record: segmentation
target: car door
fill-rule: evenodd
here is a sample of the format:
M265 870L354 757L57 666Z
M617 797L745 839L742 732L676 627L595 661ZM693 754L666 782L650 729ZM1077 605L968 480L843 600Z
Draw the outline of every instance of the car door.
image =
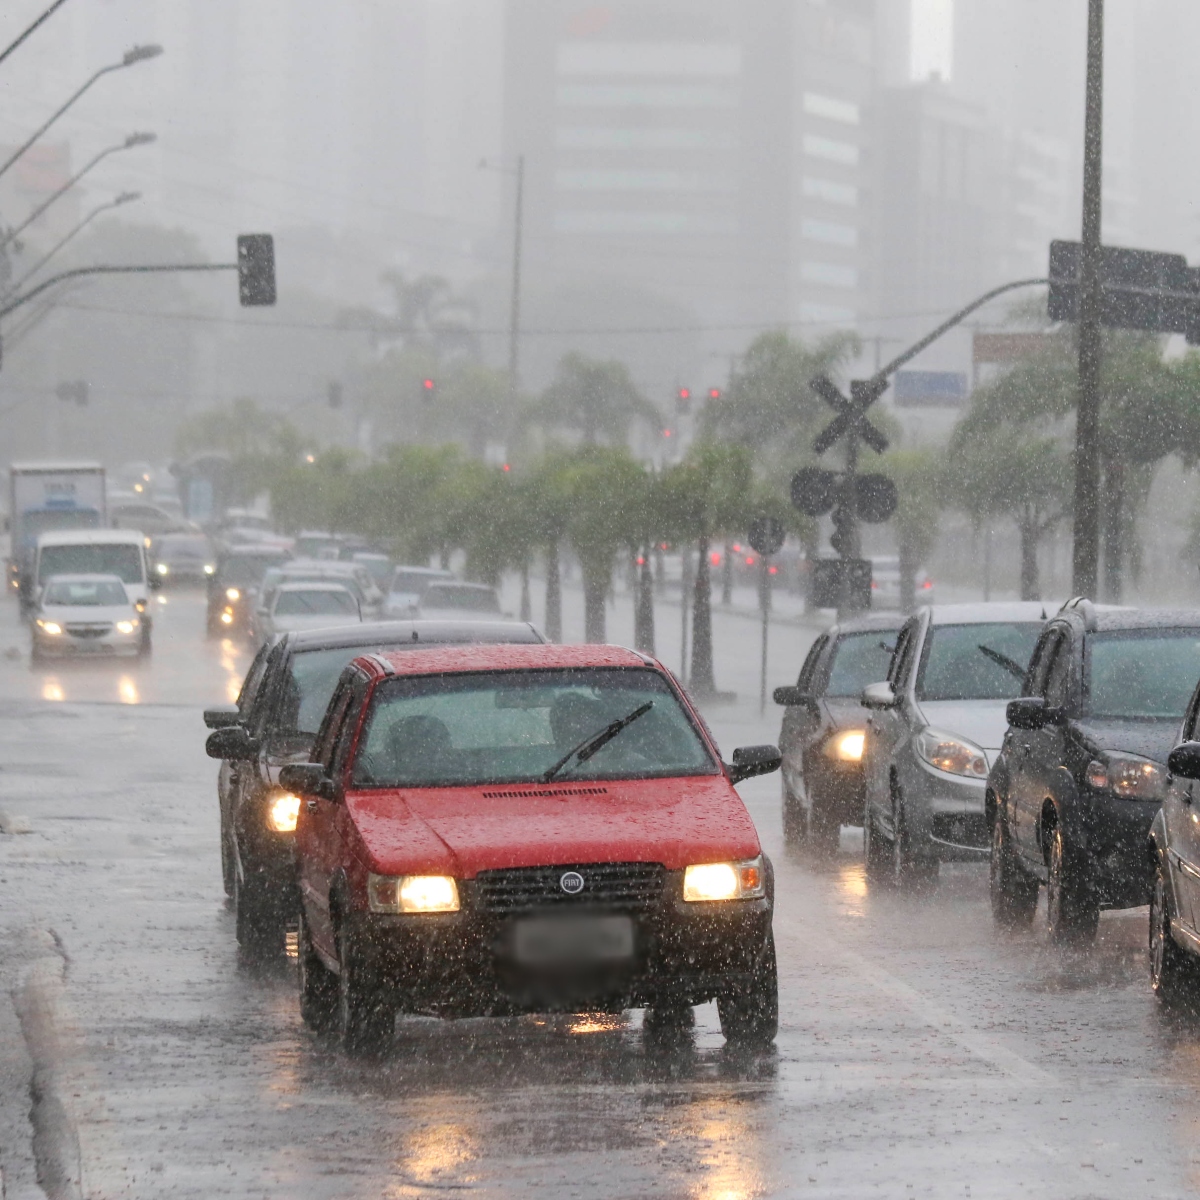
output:
M264 646L257 653L248 670L236 700L239 716L239 723L248 728L252 725L255 704L261 690L270 659L270 647ZM219 771L218 784L222 826L223 830L231 829L231 817L242 775L253 770L253 764L239 764L223 760Z
M812 733L817 723L810 708L805 705L791 705L784 707L779 740L779 749L784 758L783 769L785 782L793 797L802 802L806 793L807 753ZM813 644L803 664L797 682L797 689L809 694L821 656L829 644L829 635L821 635Z
M877 827L885 830L892 836L891 767L896 746L906 733L906 720L903 697L912 689L910 678L914 663L918 662L922 630L922 618L915 617L901 629L896 642L887 679L898 701L891 709L869 711L867 717L867 734L865 748L866 803L871 807Z
M364 688L361 677L351 670L344 676L331 701L315 743L312 761L321 763L334 786L327 796L305 795L300 808L296 834L298 885L311 932L318 945L331 955L335 954L329 908L330 883L342 861L343 796L339 778L334 773L339 763L344 764Z
M1163 806L1163 814L1167 831L1167 856L1179 916L1194 930L1200 927L1200 810L1200 789L1195 781L1171 775ZM1182 741L1194 741L1200 738L1200 692L1193 698L1182 727Z
M1037 730L1014 731L1017 750L1014 783L1013 830L1017 852L1025 861L1037 867L1044 865L1044 855L1040 840L1041 814L1046 799L1055 795L1059 783L1058 772L1065 760L1065 721L1054 721ZM1070 628L1058 627L1052 630L1032 682L1033 694L1042 697L1048 709L1070 711L1074 697L1075 645Z

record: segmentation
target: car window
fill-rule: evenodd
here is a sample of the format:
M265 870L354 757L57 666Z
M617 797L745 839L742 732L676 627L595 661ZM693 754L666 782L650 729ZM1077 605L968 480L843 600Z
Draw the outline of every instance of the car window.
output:
M1068 704L1070 697L1070 682L1072 659L1070 640L1065 636L1059 636L1056 641L1042 691L1047 707L1062 708Z
M246 675L237 700L237 707L243 715L251 713L266 670L272 647L268 644L261 647L251 664Z
M312 591L286 591L280 592L274 606L275 616L290 615L353 615L359 611L355 599L348 591L336 590L314 590Z
M114 580L93 581L63 581L51 582L45 590L42 601L43 606L60 606L109 607L129 605L129 600L123 584Z
M885 678L895 688L899 688L904 680L908 665L911 659L917 636L918 623L914 620L901 630L895 641L895 646Z
M342 680L319 729L312 761L320 762L330 772L346 714L354 698L353 684L357 677L357 672L347 672L343 676Z
M841 635L832 650L831 661L824 694L833 697L858 697L866 686L886 679L893 652L895 634L889 631L860 632Z
M38 581L42 582L55 575L66 574L94 574L115 575L125 583L140 583L144 581L142 549L139 545L130 543L86 544L44 546L40 552L38 564Z
M435 584L426 588L421 601L422 607L429 609L459 610L494 614L501 612L497 596L492 589L449 584Z
M1085 711L1088 716L1116 718L1181 718L1200 676L1200 629L1156 629L1097 633L1089 635L1085 644Z
M918 699L925 701L956 700L1000 700L1014 698L1020 695L1031 655L1042 630L1041 622L1005 622L934 626L929 631L917 680L916 693Z
M535 782L585 739L647 704L645 713L582 763L572 759L556 779L563 784L586 780L652 778L716 774L720 769L683 705L662 673L651 669L589 669L509 671L433 676L410 676L387 680L377 686L352 774L355 786L423 787Z
M828 635L821 635L813 644L802 666L797 683L799 689L804 690L812 684L819 660L828 643Z

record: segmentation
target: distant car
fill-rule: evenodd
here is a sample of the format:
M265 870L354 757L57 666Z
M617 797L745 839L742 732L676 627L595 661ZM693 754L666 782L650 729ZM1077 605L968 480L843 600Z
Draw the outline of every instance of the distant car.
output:
M383 602L383 594L363 564L335 560L293 559L267 572L264 576L253 616L254 634L260 638L266 636L265 617L269 610L275 590L285 582L327 582L341 584L354 594L364 618L368 620L378 616Z
M935 879L942 861L986 861L990 844L985 802L988 772L1005 738L1007 701L1019 695L1029 662L1048 614L1040 603L950 605L922 609L900 629L886 680L867 686L861 699L866 710L864 835L867 877L877 882L887 877L900 887Z
M393 573L392 561L387 555L368 551L355 551L350 558L352 562L366 568L384 597L388 592Z
M216 573L217 556L208 538L198 533L165 533L151 539L150 554L153 574L166 586L182 584L207 583L208 579Z
M812 646L795 686L775 689L775 702L785 706L779 740L782 762L783 829L786 843L828 852L837 848L840 825L862 823L865 798L862 764L866 727L861 698L864 687L886 677L902 617L898 615L852 618L823 633Z
M294 553L299 558L317 559L327 557L337 558L337 551L340 541L337 535L327 532L308 530L302 530L295 536Z
M301 801L279 786L278 773L283 764L308 761L314 738L343 667L361 654L393 649L406 650L444 644L542 643L542 635L529 624L464 621L448 622L405 621L282 635L261 649L248 670L236 706L206 710L205 723L223 732L207 746L213 757L224 758L218 777L223 882L227 893L234 898L238 942L249 956L277 956L283 952L286 926L296 915L292 838Z
M500 617L502 613L499 599L494 588L479 584L456 582L434 582L425 589L418 606L418 615L425 619L452 619L456 617Z
M452 582L456 579L451 571L421 566L400 565L394 569L384 602L383 615L390 617L411 617L416 610L426 589L435 582Z
M218 560L216 572L209 577L206 625L209 636L232 635L248 636L253 628L253 618L259 591L263 578L269 569L280 566L291 558L290 552L280 546L251 544L227 549Z
M900 609L902 600L900 586L900 559L894 556L872 557L872 580L871 609ZM915 600L918 605L930 605L936 602L936 589L933 581L923 568L918 568L915 574Z
M313 1028L336 1028L347 1051L373 1051L389 1042L398 1012L468 1017L518 1012L618 1010L645 1006L647 1028L687 1025L691 1006L716 1000L722 1031L730 1043L763 1048L775 1039L778 1022L777 974L772 927L773 877L753 823L733 784L779 767L775 746L744 747L726 767L694 709L668 672L643 655L612 646L451 646L359 657L343 671L313 746L311 762L283 767L280 782L302 798L295 838L300 907L299 972L301 1017Z
M132 502L109 505L109 522L112 528L139 530L144 534L152 538L157 535L188 528L186 521L181 523L178 517L159 506L145 501L138 500Z
M261 621L261 636L264 641L278 634L362 623L362 614L359 602L350 589L340 583L328 581L298 581L281 583L272 593L269 607Z
M143 636L144 608L139 608L130 597L122 580L115 575L77 574L52 576L43 585L31 625L31 661L37 663L49 658L143 656L150 653L150 641Z
M1200 674L1200 611L1102 608L1083 599L1069 602L1050 622L1036 649L1020 698L1008 706L1008 735L988 778L988 812L992 849L990 887L993 916L1000 925L1027 925L1034 917L1040 884L1045 886L1047 932L1053 942L1088 941L1095 935L1102 908L1130 908L1153 901L1155 864L1169 843L1155 844L1156 817L1163 806L1176 827L1188 809L1180 792L1169 793L1169 758ZM1189 881L1177 861L1172 883ZM1183 853L1185 846L1174 837L1172 849Z

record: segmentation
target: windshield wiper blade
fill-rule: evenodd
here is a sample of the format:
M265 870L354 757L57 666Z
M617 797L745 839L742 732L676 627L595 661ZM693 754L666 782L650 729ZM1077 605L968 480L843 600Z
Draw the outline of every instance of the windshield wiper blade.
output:
M625 716L615 720L598 732L590 735L574 747L543 774L542 782L551 782L566 766L575 757L580 764L587 761L631 724L653 708L654 702L648 701Z
M1008 671L1020 680L1024 680L1028 669L1012 658L987 646L981 644L976 648L987 657Z

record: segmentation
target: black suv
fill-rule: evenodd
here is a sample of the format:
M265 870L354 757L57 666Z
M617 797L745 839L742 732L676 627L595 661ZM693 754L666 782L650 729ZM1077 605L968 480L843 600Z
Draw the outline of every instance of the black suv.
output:
M209 756L223 760L218 779L222 869L226 893L233 897L238 945L249 958L273 957L283 952L287 925L295 919L293 838L301 800L279 785L279 771L286 763L307 762L312 743L343 668L356 657L380 650L413 649L448 643L539 643L545 640L532 625L516 622L447 621L406 621L361 625L282 635L262 647L249 668L237 704L205 711L205 723L214 730L205 746Z
M1152 865L1147 851L1148 833L1165 795L1168 757L1200 672L1200 611L1102 609L1078 598L1068 603L1047 626L1035 648L1020 698L1008 704L1008 729L1001 752L989 773L985 805L991 835L990 894L994 918L1004 926L1031 922L1042 882L1047 886L1047 929L1054 942L1094 937L1101 908L1138 907L1151 899Z
M219 558L215 573L208 579L206 630L208 637L245 636L251 631L254 603L264 576L269 569L280 566L291 558L291 553L284 548L255 544L230 548Z

